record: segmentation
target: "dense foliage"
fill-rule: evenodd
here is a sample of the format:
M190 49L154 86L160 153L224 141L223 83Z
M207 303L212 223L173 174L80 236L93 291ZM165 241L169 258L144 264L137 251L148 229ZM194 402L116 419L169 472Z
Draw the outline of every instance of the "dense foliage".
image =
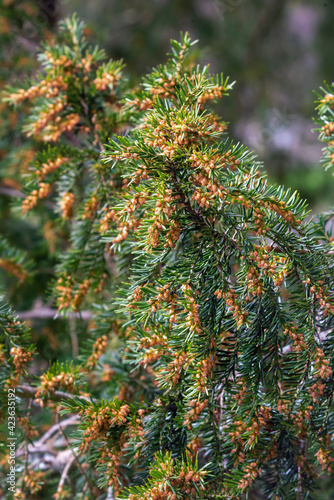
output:
M88 45L83 24L74 17L62 22L60 39L44 46L39 56L41 71L22 88L7 87L6 101L26 114L24 132L34 140L35 154L24 183L24 199L14 207L28 220L43 222L51 256L57 263L48 294L60 314L71 322L76 316L90 319L80 346L80 354L44 367L27 331L4 302L0 311L2 354L2 416L5 422L8 389L16 389L18 422L17 489L14 498L123 498L128 500L253 498L292 499L313 498L320 475L332 472L334 459L333 355L334 267L330 213L311 220L298 194L270 184L253 152L229 139L226 123L209 107L233 89L227 77L210 75L208 68L194 65L191 56L192 42L186 33L179 42L173 41L169 60L146 76L139 88L131 89L123 73L123 62L107 61L104 52ZM324 161L333 163L333 92L330 86L319 102L320 139L326 142ZM22 280L30 268L20 250L12 247L2 259L2 266ZM8 451L4 448L3 465L5 471ZM11 498L4 480L1 488Z

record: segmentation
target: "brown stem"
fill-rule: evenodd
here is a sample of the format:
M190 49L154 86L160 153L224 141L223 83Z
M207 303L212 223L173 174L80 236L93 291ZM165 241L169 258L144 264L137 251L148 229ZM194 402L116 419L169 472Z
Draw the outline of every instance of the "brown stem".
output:
M75 398L77 398L85 400L90 402L90 399L88 397L81 395L70 394L62 391L55 391L52 393L50 393L49 399L50 399L54 401L71 400ZM16 387L15 386L15 390L19 393L21 397L35 398L37 387L35 387L23 384Z
M32 319L52 319L58 314L58 310L56 309L45 307L35 308L28 311L24 311L16 313L19 318L23 320ZM70 313L69 316L71 318L78 318L84 320L90 320L92 316L91 311L81 311L77 313Z
M78 338L76 330L76 323L75 316L71 315L69 318L70 335L71 339L72 347L72 354L73 358L77 358L79 353L79 347Z
M75 461L82 475L85 479L87 485L90 491L92 498L94 498L94 493L93 489L85 472L74 450L71 446L68 439L61 426L59 420L59 415L57 412L56 416L56 420L59 428L59 431L63 437L68 446L71 450Z
M75 458L74 453L70 459L69 459L62 472L61 476L57 489L57 493L60 494L62 493L63 487L66 480L66 478L69 482L68 475L69 471L73 462L75 461Z

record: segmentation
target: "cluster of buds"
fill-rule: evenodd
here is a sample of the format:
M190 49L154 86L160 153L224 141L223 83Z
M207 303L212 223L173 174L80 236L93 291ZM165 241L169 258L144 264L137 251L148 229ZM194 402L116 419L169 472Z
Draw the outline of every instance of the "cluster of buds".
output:
M166 241L164 245L165 248L174 248L176 243L179 239L181 234L182 228L182 227L181 223L175 220L172 220L170 224L170 229L167 234L166 237Z
M121 212L121 214L125 212L128 216L133 215L136 210L146 202L148 195L145 191L141 193L135 193L133 197L124 207Z
M24 432L26 439L30 440L35 437L36 437L40 434L39 433L35 426L33 425L32 424L29 416L21 416L17 417L17 424Z
M195 483L199 483L200 481L200 476L198 472L194 470L185 469L180 471L178 478L185 481L187 483L191 482Z
M275 256L272 254L270 254L271 249L270 246L265 247L265 246L262 247L258 246L254 251L249 253L249 259L253 260L256 264L257 268L261 270L264 274L273 275L275 274L277 266Z
M68 219L72 217L73 213L73 206L75 202L75 197L74 193L69 192L65 192L62 197L60 201L60 207L62 214L62 218L64 219Z
M331 456L329 451L324 449L325 448L320 448L316 454L317 459L323 471L328 471L326 472L332 473L333 471L333 466L334 458Z
M162 334L158 334L154 333L154 334L148 337L143 337L139 342L138 350L139 349L148 349L152 347L159 346L166 347L167 345L167 336Z
M150 89L150 93L153 97L155 101L157 97L162 98L173 98L175 94L175 87L176 83L175 76L163 77L163 76L159 79L157 79L157 84L159 85L151 86Z
M157 309L160 309L163 302L169 303L170 304L174 302L177 297L175 293L169 289L169 284L165 284L163 287L157 287L157 290L159 293L156 298L152 299L149 300L149 304L151 304L154 309L152 309L154 313Z
M192 199L197 202L200 207L205 208L209 208L210 206L210 199L213 196L208 193L200 190L195 190L195 191L192 196Z
M155 221L150 227L148 231L147 240L148 245L154 247L152 248L156 248L159 244L159 229L157 228L161 227L161 224Z
M332 368L330 366L330 361L329 359L325 359L325 355L324 351L320 348L317 347L315 353L315 373L319 378L323 379L327 378L331 376L333 372Z
M128 497L129 500L176 500L179 498L187 499L196 498L205 498L204 488L200 483L205 476L206 472L204 471L199 471L192 467L190 464L184 465L181 468L174 466L168 462L167 464L160 464L159 471L159 479L155 480L152 486L142 494L130 494Z
M202 401L196 400L198 399L194 399L189 401L189 405L192 409L187 413L184 421L184 425L188 427L189 430L191 430L191 423L197 420L201 414L205 409L208 405L209 400L205 399Z
M62 372L55 376L51 376L47 374L43 374L40 378L41 382L41 386L37 390L35 396L36 399L43 398L59 389L63 389L67 392L71 393L75 392L75 381L73 375L70 373Z
M168 364L168 372L171 379L173 385L176 385L179 381L181 376L181 372L182 370L186 370L190 362L188 354L186 352L182 352L177 355L176 355L174 360Z
M153 99L147 97L142 99L137 97L132 101L132 105L142 111L145 111L154 107L154 103Z
M204 104L209 100L218 99L222 98L222 97L226 91L225 87L221 85L215 85L209 90L204 92L199 96L197 100L199 104L203 105Z
M222 293L224 299L225 299L227 307L232 314L235 320L238 327L245 323L248 312L246 311L242 311L240 306L237 302L237 294L231 289L226 292Z
M258 421L257 420L253 420L252 424L246 428L246 432L251 433L249 434L247 442L249 446L252 446L254 442L255 444L260 434L260 426Z
M139 156L138 153L133 152L132 148L130 147L129 147L122 149L122 150L119 154L118 159L121 160L132 160L130 159L137 161L139 160Z
M217 355L211 355L207 358L203 359L199 362L199 366L197 372L195 376L196 384L199 388L201 392L205 393L207 388L208 380L212 377L217 358Z
M298 411L293 415L293 424L296 430L296 434L300 439L304 439L306 437L307 423L310 419L310 416L309 409L305 410L302 409Z
M268 228L264 220L266 216L266 211L275 212L279 216L289 223L290 226L293 227L300 225L301 221L295 217L291 210L287 209L284 201L275 200L269 201L261 201L257 202L257 205L253 205L250 201L245 199L245 195L240 195L235 200L241 202L246 209L252 209L253 211L255 228L258 236L267 232ZM249 174L245 174L243 180L246 181L250 178ZM260 176L257 180L257 184L261 182Z
M329 136L333 134L334 132L334 121L327 123L324 125L323 125L321 129L326 136Z
M129 232L129 231L133 231L137 229L141 222L139 219L131 219L125 222L120 222L118 228L117 226L117 230L119 233L112 241L115 245L115 243L119 243L127 239Z
M191 167L196 170L201 170L198 173L198 177L195 177L195 182L196 184L209 187L211 191L216 192L215 184L210 183L209 176L212 170L226 168L233 171L242 163L236 159L235 155L231 156L232 152L231 149L223 154L218 149L212 149L209 155L200 151L194 151L189 158L191 162ZM222 186L218 187L224 191ZM225 193L228 193L227 189Z
M145 367L147 370L147 365L151 364L158 360L164 352L158 344L157 346L153 348L149 348L145 349L142 355L142 359L139 361L140 365Z
M57 304L59 310L66 309L70 308L73 296L73 284L71 276L63 276L58 279L56 289L59 294L57 298Z
M280 288L283 284L285 280L288 273L288 270L289 262L287 257L280 257L274 254L273 258L273 262L277 265L277 271L274 275L273 273L272 276L275 287Z
M211 152L210 156L207 154L200 151L195 151L189 156L188 160L192 163L190 163L191 167L196 170L199 169L204 170L208 174L214 169L221 165L222 161L218 151L217 150L217 155Z
M60 114L64 109L67 103L67 97L63 97L58 99L53 103L48 103L48 111L41 112L38 119L32 123L31 128L28 133L28 136L39 136L42 131L52 122L57 123L61 122L61 118Z
M260 278L260 272L255 267L251 266L249 266L246 276L247 282L246 280L247 291L250 295L252 297L256 296L259 298L261 297L263 289L263 284ZM248 293L245 298L246 301L250 300L249 299Z
M329 298L324 289L320 286L314 284L312 285L311 285L309 289L310 293L314 294L315 298L319 300L319 305L324 311L324 315L330 314L334 314L334 306L333 299ZM310 281L311 280L307 279L304 282L305 284L310 285Z
M116 87L121 76L120 74L111 74L106 72L102 72L101 76L95 78L93 81L97 90L102 91L112 90Z
M233 443L237 443L243 446L246 441L249 446L253 446L253 443L256 443L258 438L260 434L260 426L257 415L250 424L242 420L236 420L233 422L234 426L233 430L228 433ZM234 453L238 450L236 448L231 451ZM245 436L244 438L244 434L248 434Z
M0 364L4 364L6 360L6 356L4 348L4 345L2 344L0 344Z
M74 128L80 121L80 115L76 113L71 113L62 118L60 115L55 118L54 123L55 124L49 123L43 131L44 135L42 135L41 139L46 142L56 142L62 134L67 132L71 132ZM34 132L35 136L38 134Z
M127 306L128 309L137 309L138 307L136 304L136 302L140 302L143 298L144 297L144 293L139 285L138 285L129 298L129 303Z
M165 192L163 196L159 196L156 203L153 221L148 231L147 240L148 247L156 248L159 244L159 234L163 229L163 225L169 224L171 227L166 237L167 241L166 240L165 248L169 246L172 248L175 246L175 242L179 239L181 228L180 224L174 218L170 223L169 221L173 215L177 210L177 205L172 203L180 197L177 195L172 195L172 189L165 189Z
M238 485L238 488L243 491L244 490L250 486L261 472L261 468L259 468L259 464L258 461L255 461L246 466L244 471L245 475L241 480Z
M260 407L257 412L257 416L260 427L264 427L268 425L268 423L272 417L272 408L270 407L264 406L260 406Z
M145 492L143 497L141 493L140 495L130 494L128 497L129 500L177 500L177 494L173 493L169 485L165 485L161 482L156 486Z
M11 319L6 326L4 326L5 331L10 335L14 334L19 331L22 326L22 324L20 321Z
M101 276L97 285L93 290L95 294L101 293L103 291L105 284L106 281L108 277L107 273L103 273Z
M93 56L92 54L88 54L76 63L76 67L79 69L82 69L84 73L88 73L92 71L92 66L96 66L97 62L93 61ZM86 80L84 76L84 81L87 81L87 78Z
M128 428L128 432L130 439L141 442L143 441L145 434L143 426L143 418L145 414L145 410L143 409L139 409L136 418L131 421Z
M155 207L155 216L163 216L164 220L168 220L176 210L175 211L176 202L181 196L177 194L173 194L173 190L167 187L164 191L163 196L158 195Z
M182 285L182 291L185 297L185 307L188 312L186 319L186 324L190 330L190 331L198 333L202 332L201 324L199 314L199 305L196 301L194 296L199 294L198 290L194 292L189 284L184 284L186 285Z
M292 211L287 209L286 207L286 203L283 201L275 201L273 202L265 202L265 205L272 211L273 211L278 215L288 222L290 226L294 227L299 225L301 224L301 220L297 219L296 218Z
M310 394L314 403L318 402L320 400L324 393L325 388L325 384L320 380L317 380L314 384L309 387L308 391Z
M237 384L237 392L232 396L233 400L237 401L237 402L240 407L243 403L248 392L246 384L245 385L244 380L239 378L237 381L236 386Z
M292 325L285 327L284 334L286 335L290 337L290 338L293 342L293 349L297 352L302 352L302 351L307 349L307 345L305 341L304 336L300 331L299 333L296 326L290 326Z
M68 162L68 158L66 157L58 157L54 160L49 160L41 165L41 168L35 172L40 180L44 180L44 179L48 174L52 173L56 170L62 165Z
M223 157L221 160L221 164L226 166L229 170L235 172L238 167L241 163L241 161L237 159L236 159L235 155L233 155L231 150L228 150L228 151L224 153Z
M42 490L45 479L45 471L36 471L30 468L29 473L24 474L22 478L22 482L20 488L16 488L15 494L13 498L16 500L23 500L27 498L24 491L29 491L29 494L36 496L35 495Z
M171 112L169 118L168 123L166 118L162 118L158 120L158 125L151 129L151 136L144 138L145 145L155 148L159 148L167 158L171 159L175 156L176 152L181 147L188 147L199 142L204 137L208 136L211 132L209 129L213 122L212 115L202 119L198 118L198 123L186 123L172 119L175 113Z
M16 374L18 375L23 374L24 371L26 367L27 363L31 361L33 357L33 353L29 350L21 347L13 347L10 352L15 368Z
M94 342L91 356L88 357L86 365L88 369L93 369L96 365L98 361L102 354L106 351L108 344L108 339L107 335L103 335L103 336L99 338Z
M115 496L116 496L120 488L119 479L118 481L119 472L119 468L121 461L122 457L124 453L122 449L116 449L116 447L110 448L111 447L106 445L98 449L99 455L97 463L99 464L103 464L106 469L106 475L108 478L108 486L113 487L113 492Z
M25 100L31 100L44 95L47 98L53 97L58 95L60 91L66 91L68 86L64 79L62 75L58 75L49 80L42 80L38 85L34 85L27 89L18 89L17 92L11 94L7 97L12 103L17 104L21 103Z
M257 236L265 235L268 230L268 228L264 219L265 215L265 211L259 207L253 207L254 226Z
M112 426L118 425L119 426L124 425L127 421L127 417L130 412L130 408L126 403L118 409L107 406L97 410L91 407L81 412L88 421L88 425L84 433L84 439L80 447L82 451L87 451L93 441L95 441L105 437L106 434Z
M145 165L141 165L133 174L132 176L133 182L137 184L138 182L139 184L140 180L147 180L149 177L148 173L147 168Z
M63 68L70 68L73 64L73 60L68 58L65 54L58 55L60 56L58 57L54 57L50 51L45 51L44 54L47 61L55 67L59 66Z
M320 102L323 104L326 104L333 103L333 104L331 104L332 109L334 107L334 94L326 94L323 99L322 98Z
M281 414L285 415L289 412L290 408L289 406L289 402L283 399L284 398L279 398L277 402L277 411Z
M209 179L208 175L201 172L197 172L190 177L195 186L201 186L208 191L199 190L195 190L195 191L192 197L200 206L208 208L210 205L210 201L212 201L214 196L220 198L218 199L223 200L225 205L229 205L231 203L227 199L228 193L229 195L229 190L217 181L213 182Z
M86 278L83 282L78 285L78 288L75 292L72 300L71 305L74 311L78 311L79 308L84 298L87 294L89 290L91 284L91 280Z
M177 323L178 305L177 301L175 300L170 303L169 312L169 320L171 325L175 324Z
M109 211L107 207L102 208L103 212L105 212L103 217L101 218L99 230L102 234L108 231L110 227L111 222L116 220L116 214L114 210L110 210Z
M191 458L197 457L196 456L199 450L201 450L203 445L201 438L197 436L197 437L192 439L187 445L187 455Z
M8 95L8 99L14 104L19 104L25 100L28 99L33 99L40 96L44 94L41 90L40 86L33 86L26 90L24 89L19 89L14 93L12 93Z
M230 170L235 170L240 163L240 161L236 159L234 155L231 156L231 151L227 152L222 155L218 149L212 149L209 155L200 151L195 151L190 155L189 160L191 163L191 167L195 170L200 170L201 175L209 175L212 170L228 166ZM207 183L209 182L209 178L205 176ZM206 185L205 184L201 182L202 185Z
M28 211L35 207L37 204L39 199L41 199L45 198L51 193L51 189L50 184L46 183L39 183L39 189L37 190L33 190L30 195L25 198L22 203L22 213L24 214Z
M151 305L151 310L153 313L162 308L165 301L168 305L169 317L170 323L175 323L176 321L177 310L178 306L177 301L177 294L169 289L169 285L167 284L162 287L156 287L159 292L156 298L149 299L148 303Z
M2 258L0 258L0 267L6 271L7 272L13 275L21 282L26 281L24 280L28 277L28 273L23 267L23 266L18 263Z
M97 196L94 195L87 201L84 208L84 212L82 216L83 221L84 220L88 220L86 219L92 220L94 217L98 208L99 204Z

